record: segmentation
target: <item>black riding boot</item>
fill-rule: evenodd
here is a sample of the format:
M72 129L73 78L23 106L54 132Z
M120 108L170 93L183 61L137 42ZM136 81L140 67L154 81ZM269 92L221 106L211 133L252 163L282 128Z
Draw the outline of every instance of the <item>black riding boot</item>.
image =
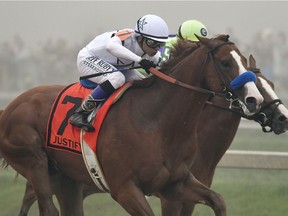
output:
M82 104L75 112L72 116L70 120L71 124L77 127L82 128L88 132L92 132L96 130L95 129L87 120L87 118L91 112L95 109L97 101L98 102L102 102L106 100L115 90L113 86L111 84L109 80L106 80L106 81L97 86L91 93L91 94L87 96Z
M70 122L73 126L81 128L88 132L92 132L96 130L95 129L88 121L87 118L91 112L95 109L96 105L95 99L90 95L88 95L80 107L76 109L75 113L71 116Z

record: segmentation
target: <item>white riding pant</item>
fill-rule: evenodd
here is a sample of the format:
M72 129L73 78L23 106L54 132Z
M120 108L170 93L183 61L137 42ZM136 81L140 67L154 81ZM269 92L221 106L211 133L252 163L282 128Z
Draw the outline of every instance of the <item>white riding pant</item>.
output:
M112 86L116 89L120 87L126 82L136 80L140 80L146 77L137 70L135 69L131 69L133 70L117 71L113 72L102 75L89 78L89 80L96 83L96 84L100 84L107 80L109 80ZM93 74L109 72L110 71L117 70L117 68L109 63L103 60L93 56L84 57L78 57L77 62L78 70L81 76L89 75Z

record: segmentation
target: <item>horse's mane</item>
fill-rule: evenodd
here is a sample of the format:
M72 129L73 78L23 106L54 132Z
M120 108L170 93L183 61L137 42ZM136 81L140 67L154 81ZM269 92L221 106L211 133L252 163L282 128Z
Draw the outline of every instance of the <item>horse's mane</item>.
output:
M170 56L168 60L163 62L159 70L163 73L168 74L171 70L173 68L183 59L193 52L194 51L201 46L201 43L199 42L196 43L181 39L178 39L176 43L170 48ZM145 78L147 79L133 81L133 86L137 88L144 88L149 86L154 82L155 76L151 76L153 77ZM215 37L211 38L213 40L218 40L226 42L230 41L229 40L229 35L219 34L221 35L216 35Z
M154 81L156 76L151 76L144 79L140 80L134 80L133 83L132 88L146 88L153 84Z
M170 73L167 71L172 68L183 59L194 51L201 46L201 43L199 42L191 42L186 40L178 39L176 43L174 44L173 45L170 50L170 58L166 61L162 63L161 68L160 70L165 73ZM228 43L229 35L219 34L210 39L212 39L212 41L216 40L220 40Z
M170 51L170 56L168 60L162 63L161 68L160 70L164 72L168 70L170 68L174 66L181 61L181 59L185 58L187 56L195 50L200 46L198 43L192 43L186 40L179 39L171 48Z
M179 39L173 46L170 50L170 56L169 60L166 61L161 64L161 68L159 70L164 73L168 74L170 69L174 66L180 61L197 48L200 46L198 44ZM156 76L152 76L142 80L137 80L133 81L133 87L138 88L144 88L150 86L154 81Z

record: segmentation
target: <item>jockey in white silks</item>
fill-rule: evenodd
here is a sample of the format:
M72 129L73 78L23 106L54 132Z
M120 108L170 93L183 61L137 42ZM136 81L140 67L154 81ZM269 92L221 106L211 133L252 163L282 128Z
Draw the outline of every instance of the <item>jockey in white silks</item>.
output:
M95 89L87 96L82 104L71 117L70 122L74 126L85 129L87 131L95 131L94 127L86 119L96 106L98 102L105 101L112 93L126 82L130 81L143 79L145 76L135 69L121 70L121 68L127 68L141 66L148 74L151 67L156 67L161 60L161 54L159 49L164 46L168 39L169 33L168 25L166 23L161 17L154 15L145 15L138 20L134 29L127 29L103 33L95 38L78 53L77 64L80 76L84 76L92 74L109 72L108 73L98 76L93 77L81 82L85 87L95 87Z

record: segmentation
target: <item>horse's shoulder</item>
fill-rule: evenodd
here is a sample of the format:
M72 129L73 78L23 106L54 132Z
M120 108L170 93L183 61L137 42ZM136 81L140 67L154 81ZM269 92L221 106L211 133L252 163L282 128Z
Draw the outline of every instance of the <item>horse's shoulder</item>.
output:
M146 88L152 85L155 79L155 76L151 76L144 79L140 80L137 80L133 81L132 89L133 88Z

